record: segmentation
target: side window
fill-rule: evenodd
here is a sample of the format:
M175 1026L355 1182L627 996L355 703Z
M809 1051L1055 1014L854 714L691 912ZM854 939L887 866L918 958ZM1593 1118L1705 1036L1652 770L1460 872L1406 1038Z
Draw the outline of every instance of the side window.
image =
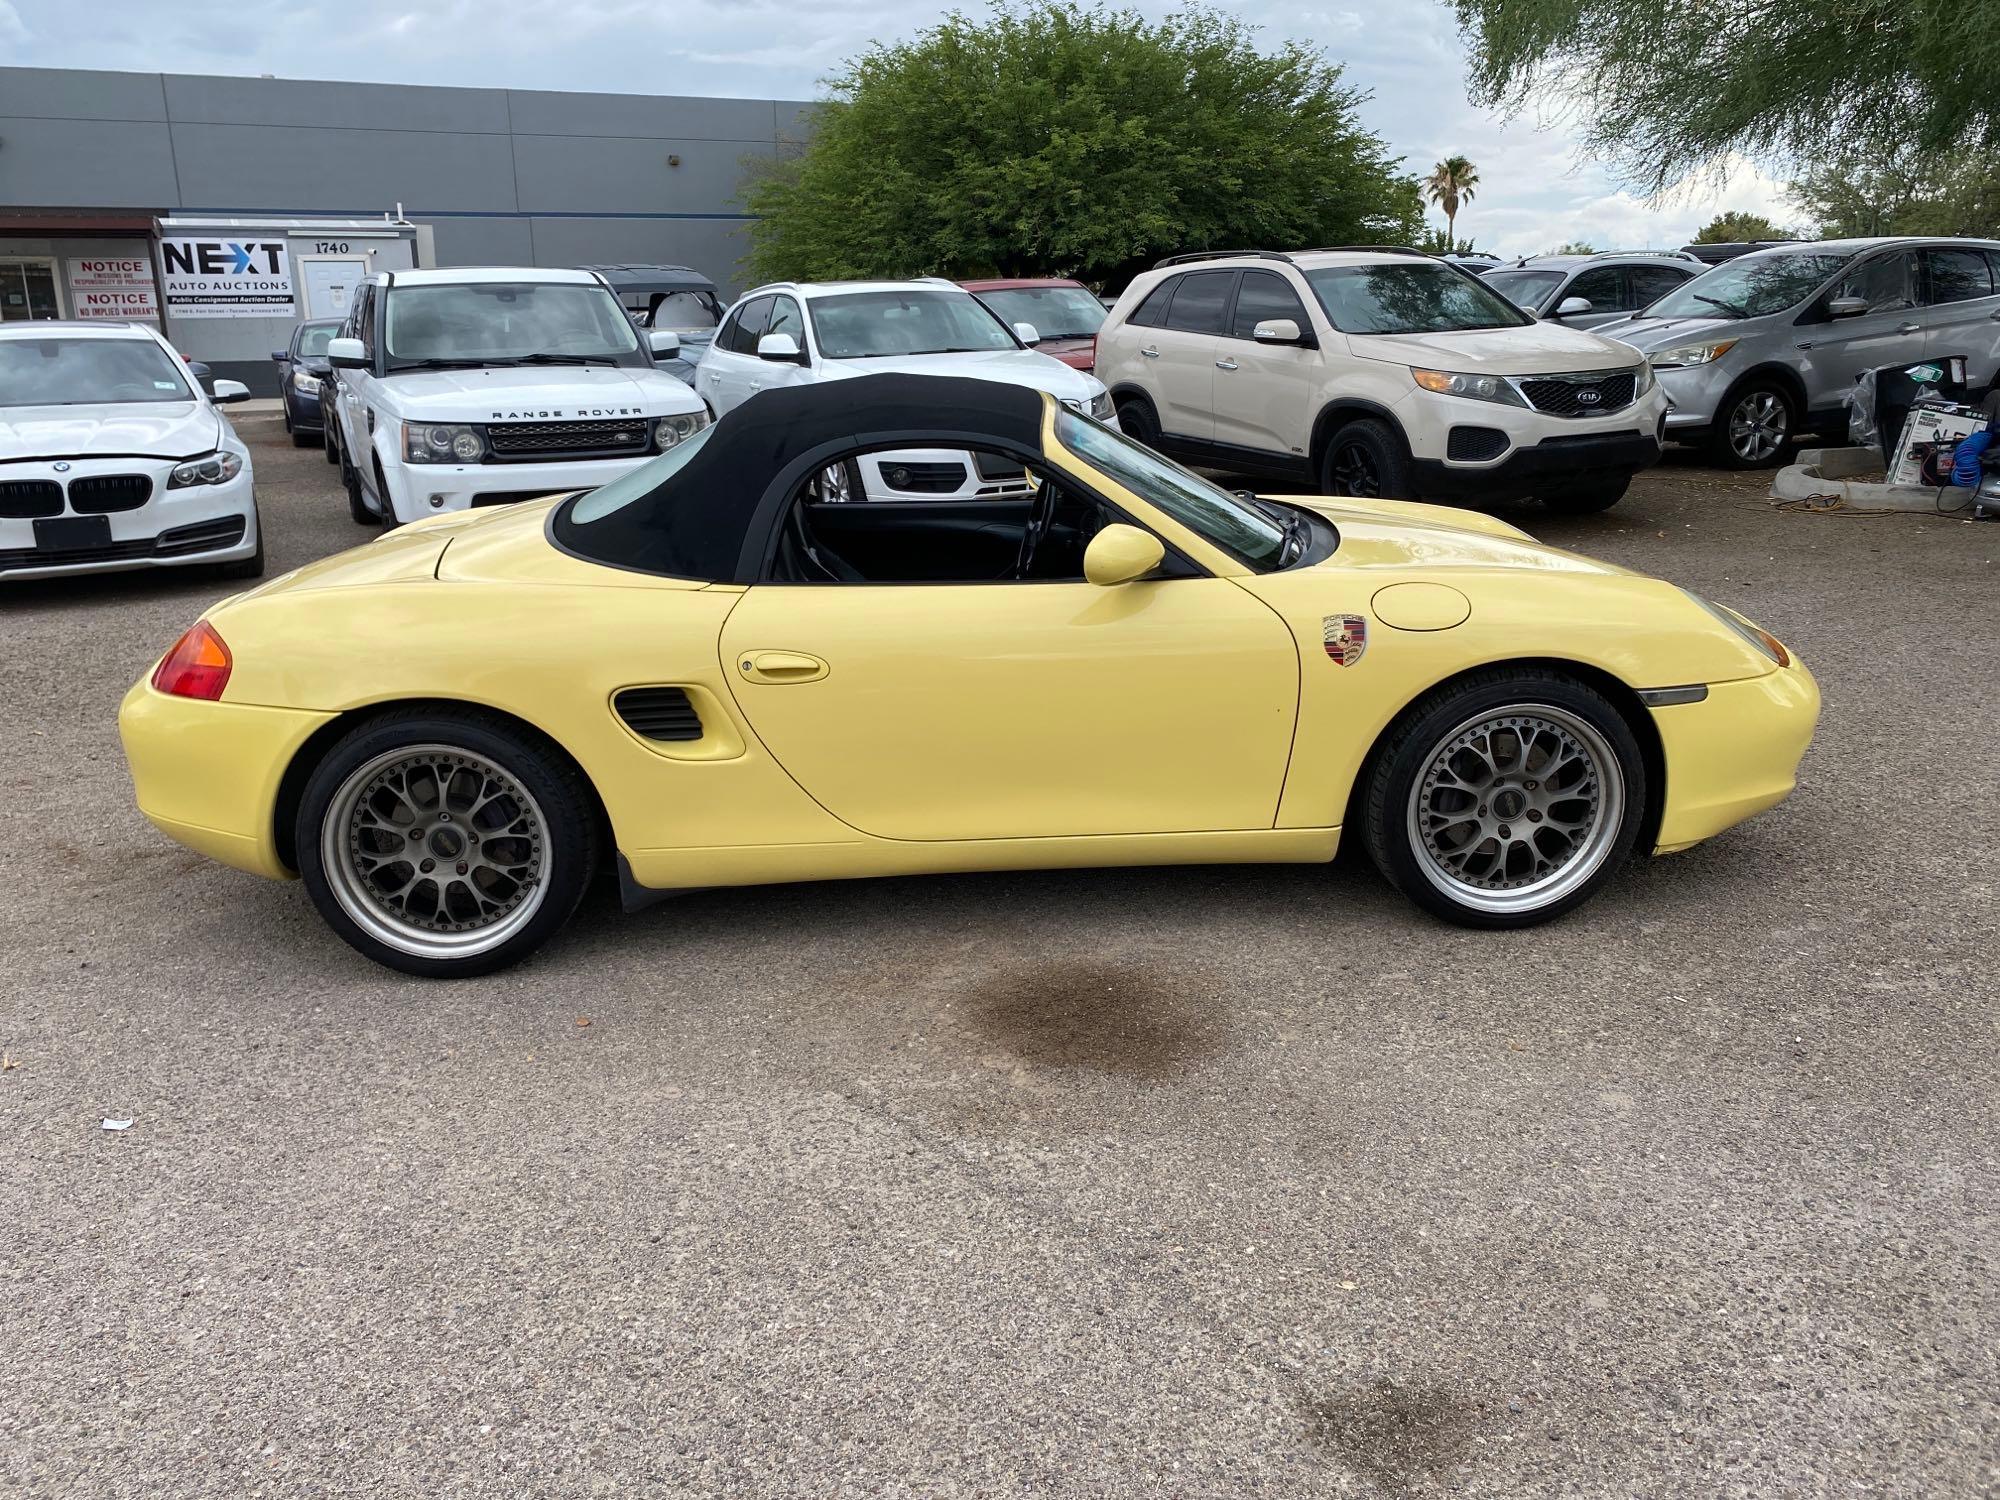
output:
M1231 289L1237 275L1236 271L1212 271L1187 274L1180 278L1167 314L1166 325L1169 329L1204 334L1223 332L1225 311Z
M1671 267L1633 266L1626 268L1628 280L1632 290L1631 306L1635 309L1644 308L1681 285L1690 278L1690 274Z
M1993 283L1986 257L1976 250L1933 249L1926 252L1930 271L1929 301L1935 305L1984 298L1993 295Z
M755 355L758 339L766 332L775 297L766 296L754 299L744 305L736 317L736 337L730 348L732 352Z
M1914 305L1913 256L1905 251L1876 257L1851 270L1831 291L1831 298L1860 297L1868 303L1870 312L1877 313L1906 309Z
M784 333L790 335L803 351L806 346L803 315L796 300L788 296L779 296L773 299L768 324L763 332L770 334Z
M1271 271L1253 270L1244 272L1238 291L1230 331L1232 338L1252 339L1257 322L1290 318L1303 332L1310 332L1312 325L1300 299L1287 281L1280 275Z
M380 293L379 285L371 283L364 288L362 297L355 311L357 326L357 335L361 340L367 353L372 357L376 350L376 325L375 312Z
M1166 322L1167 308L1180 277L1169 277L1158 284L1140 303L1128 320L1128 324L1140 326L1161 326Z
M1588 269L1578 274L1560 294L1556 306L1571 297L1581 297L1591 301L1593 312L1601 312L1625 310L1633 304L1626 302L1621 270L1617 267L1603 266Z
M719 327L713 343L713 347L726 351L735 351L740 311L732 309L725 317Z

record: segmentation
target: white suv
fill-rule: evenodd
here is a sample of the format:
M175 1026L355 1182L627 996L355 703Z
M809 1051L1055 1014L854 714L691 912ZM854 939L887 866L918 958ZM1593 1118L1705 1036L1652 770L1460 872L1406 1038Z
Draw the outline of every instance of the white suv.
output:
M1275 474L1317 485L1326 494L1480 503L1534 496L1554 510L1602 510L1622 497L1632 474L1659 459L1665 404L1648 364L1631 346L1534 318L1457 266L1415 251L1371 247L1291 253L1255 252L1174 257L1133 280L1098 333L1097 373L1108 383L1127 433L1177 456L1222 468Z
M1006 325L971 294L942 279L772 285L751 290L730 309L695 374L696 389L719 418L764 389L887 372L969 377L1019 385L1050 393L1069 406L1116 425L1112 402L1102 381L1031 349L1040 336L1030 324ZM944 448L873 453L825 476L825 499L947 501L1000 498L1028 494L1031 480L1018 466L1001 466L990 457Z
M680 442L707 423L702 402L686 384L654 366L680 350L674 333L637 331L609 287L593 272L535 268L386 271L359 284L348 320L326 351L336 378L334 425L351 512L357 522L395 526L435 512L501 504L600 485Z

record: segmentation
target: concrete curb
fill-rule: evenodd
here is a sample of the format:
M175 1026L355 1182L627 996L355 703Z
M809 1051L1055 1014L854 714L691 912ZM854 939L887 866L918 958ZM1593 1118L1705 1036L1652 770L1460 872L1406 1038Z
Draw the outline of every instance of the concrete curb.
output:
M1889 484L1873 476L1881 474L1880 455L1873 449L1853 447L1801 449L1796 463L1781 468L1772 481L1771 496L1780 501L1819 502L1829 495L1837 496L1843 506L1857 510L1887 510L1933 514L1937 508L1937 492L1933 489Z

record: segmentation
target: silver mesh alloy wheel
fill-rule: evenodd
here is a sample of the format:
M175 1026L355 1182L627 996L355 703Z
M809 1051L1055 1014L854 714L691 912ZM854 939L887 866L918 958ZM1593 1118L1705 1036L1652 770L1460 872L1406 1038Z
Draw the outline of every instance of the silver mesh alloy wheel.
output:
M1520 914L1553 904L1589 880L1603 864L1617 839L1626 806L1625 776L1613 748L1599 731L1572 712L1547 704L1523 704L1483 712L1460 723L1436 743L1410 793L1407 813L1410 842L1420 871L1432 885L1458 904L1492 914Z
M399 747L370 759L347 776L336 790L321 827L320 854L331 891L344 912L369 935L405 953L432 959L467 958L498 947L530 921L547 895L550 868L546 820L535 800L515 776L484 756L456 746L432 743Z

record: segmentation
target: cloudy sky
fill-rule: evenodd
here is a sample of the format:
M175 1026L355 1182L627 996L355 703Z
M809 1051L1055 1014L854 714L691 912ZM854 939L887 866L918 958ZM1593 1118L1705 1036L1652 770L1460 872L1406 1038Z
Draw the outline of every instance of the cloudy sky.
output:
M810 98L833 63L879 39L908 35L936 19L948 0L463 0L0 0L0 62L31 65L510 87ZM1562 120L1501 120L1465 99L1463 50L1446 6L1426 0L1377 0L1365 9L1295 0L1225 0L1270 39L1305 40L1347 66L1349 80L1374 92L1365 117L1414 171L1456 151L1477 163L1482 184L1458 225L1480 248L1521 255L1581 239L1602 248L1679 245L1721 207L1786 215L1780 186L1748 163L1737 164L1723 184L1696 187L1655 205L1639 200L1579 154ZM1173 8L1162 0L1135 0L1150 15Z

